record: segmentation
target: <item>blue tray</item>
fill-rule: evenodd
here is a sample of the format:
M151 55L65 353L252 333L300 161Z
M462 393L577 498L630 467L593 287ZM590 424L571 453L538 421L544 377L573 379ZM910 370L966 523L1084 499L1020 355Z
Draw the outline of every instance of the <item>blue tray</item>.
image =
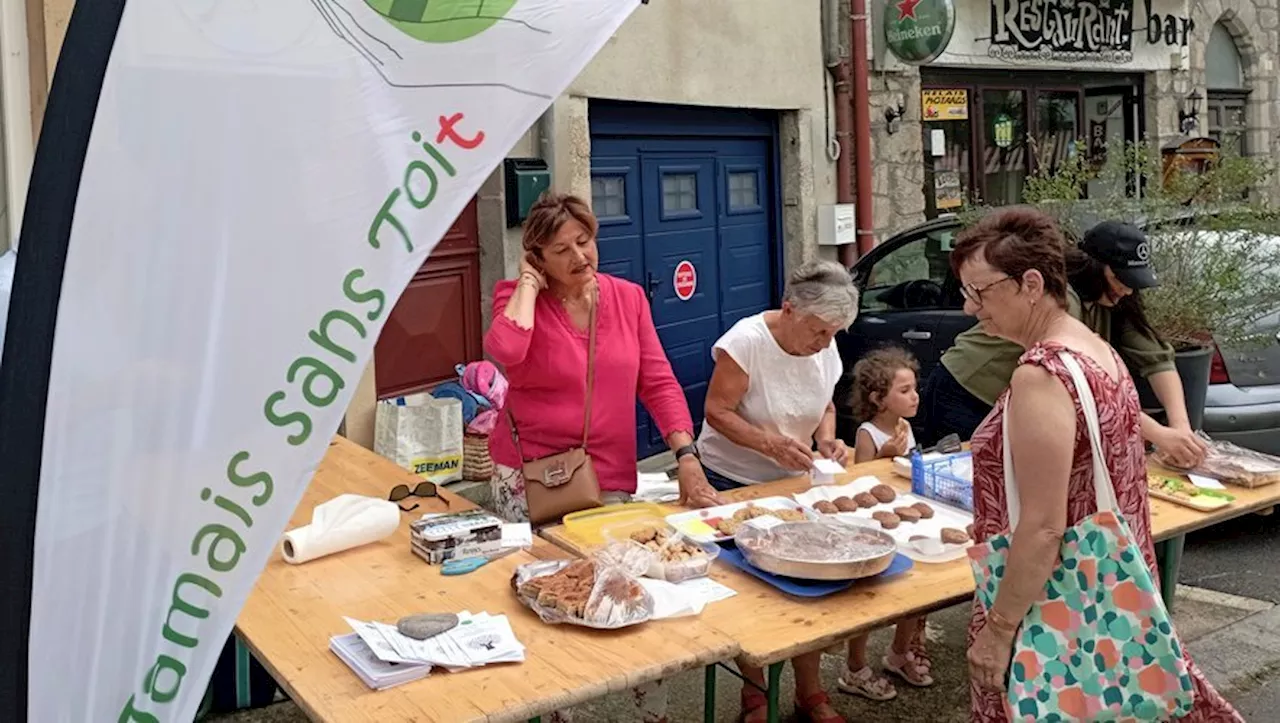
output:
M763 571L747 562L740 551L733 544L724 544L718 559L735 567L786 593L797 596L815 598L843 591L853 586L859 580L825 581L804 580L776 575ZM899 552L885 571L874 577L865 579L882 579L905 572L913 567L913 561Z

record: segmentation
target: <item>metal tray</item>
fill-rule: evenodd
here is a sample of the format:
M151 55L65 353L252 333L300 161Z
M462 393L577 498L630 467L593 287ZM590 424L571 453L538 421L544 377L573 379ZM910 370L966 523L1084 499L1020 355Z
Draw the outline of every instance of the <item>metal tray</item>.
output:
M878 575L890 568L897 551L896 541L887 533L867 527L819 521L781 523L764 530L754 527L746 527L735 536L735 544L748 562L766 572L793 578L812 580L850 580Z

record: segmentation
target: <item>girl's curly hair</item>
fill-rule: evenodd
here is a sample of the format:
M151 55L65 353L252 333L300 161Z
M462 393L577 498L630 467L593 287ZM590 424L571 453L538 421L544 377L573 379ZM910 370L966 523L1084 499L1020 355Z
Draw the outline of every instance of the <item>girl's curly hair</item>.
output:
M853 370L854 382L851 392L853 411L859 421L870 421L881 410L873 397L877 394L882 400L891 389L895 375L900 369L908 369L918 375L920 366L914 356L900 347L890 346L873 351L856 363Z

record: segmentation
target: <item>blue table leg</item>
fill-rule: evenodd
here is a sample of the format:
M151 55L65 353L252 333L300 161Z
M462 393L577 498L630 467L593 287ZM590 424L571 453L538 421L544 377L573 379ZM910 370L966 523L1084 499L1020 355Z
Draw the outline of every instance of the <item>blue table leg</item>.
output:
M1173 613L1176 588L1178 583L1180 566L1185 544L1185 535L1180 535L1157 543L1155 549L1160 575L1160 587L1162 596L1169 612Z

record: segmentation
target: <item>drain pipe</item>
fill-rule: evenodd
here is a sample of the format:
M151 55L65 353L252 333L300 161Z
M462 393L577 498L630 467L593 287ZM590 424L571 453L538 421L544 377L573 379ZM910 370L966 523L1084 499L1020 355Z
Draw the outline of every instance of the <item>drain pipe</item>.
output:
M853 124L852 90L849 41L851 36L849 0L823 0L822 8L824 61L833 81L833 95L835 122L834 155L829 149L828 154L836 163L836 203L841 204L854 203L853 164L854 150L852 146ZM843 266L851 266L856 257L856 245L844 245L839 247L839 256Z
M3 0L0 4L0 132L0 158L4 158L4 166L0 168L0 187L7 189L6 198L0 199L0 208L8 207L9 228L0 228L0 253L11 244L16 248L23 214L34 153L34 138L32 124L29 62L30 52L27 30L27 3L22 0Z
M875 244L873 216L872 177L868 45L868 16L866 0L852 0L852 113L853 117L855 189L856 193L855 204L857 239L856 253L859 257L871 251ZM853 253L842 248L842 262L844 253Z

